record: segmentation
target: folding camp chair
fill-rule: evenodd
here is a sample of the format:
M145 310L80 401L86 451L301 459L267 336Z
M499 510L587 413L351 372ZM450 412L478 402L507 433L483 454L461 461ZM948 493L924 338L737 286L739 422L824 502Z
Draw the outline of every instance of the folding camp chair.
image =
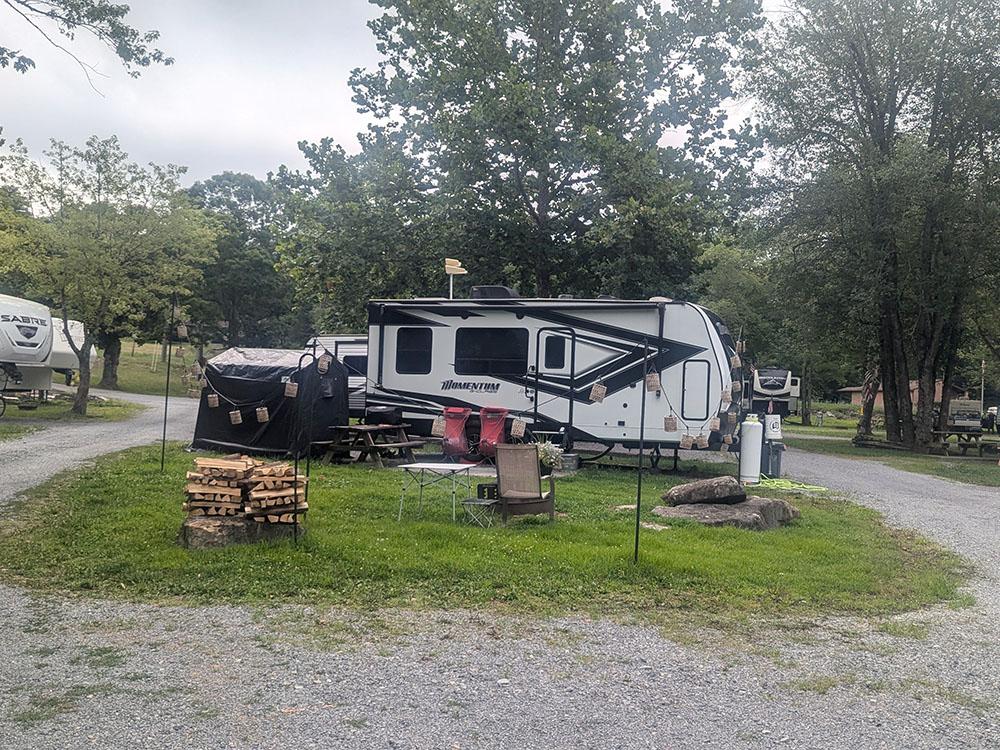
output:
M466 424L472 412L470 408L458 407L447 407L444 409L445 431L442 443L443 452L446 457L454 459L461 459L469 454L469 446L466 434Z
M500 407L483 407L480 411L480 438L478 446L479 453L483 458L493 459L496 454L497 445L503 443L506 421L510 410Z
M554 502L555 490L554 477L550 474L543 478L548 480L549 489L542 492L541 485L542 480L537 449L533 444L521 445L501 444L496 446L496 456L498 487L501 514L505 524L511 515L522 515L548 513L550 520L554 519Z

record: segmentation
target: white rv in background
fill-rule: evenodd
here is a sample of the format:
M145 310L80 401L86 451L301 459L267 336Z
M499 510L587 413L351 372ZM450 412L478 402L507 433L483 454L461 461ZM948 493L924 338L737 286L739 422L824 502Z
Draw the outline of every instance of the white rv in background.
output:
M45 305L27 300L6 295L0 295L0 392L10 392L51 389L52 368L47 364L53 345L53 323L49 309Z
M64 374L70 374L79 369L79 360L68 340L62 321L58 318L53 318L54 335L52 348L48 363L52 370ZM82 322L74 320L68 320L69 333L74 343L79 347L83 345L85 334L85 328ZM90 356L90 366L92 370L98 362L96 348L92 348Z
M477 409L486 406L503 407L528 424L532 432L557 432L570 444L573 440L635 446L640 440L641 405L648 374L659 375L659 388L646 392L644 442L651 447L677 447L688 436L705 440L700 446L716 448L736 430L741 394L733 392L732 359L736 348L727 328L717 316L698 305L659 298L643 301L607 299L529 299L486 289L467 299L376 300L369 303L367 406L397 406L416 434L429 434L433 418L449 405ZM594 385L604 386L604 399L595 400Z
M367 360L368 354L368 340L366 335L321 335L307 341L306 348L311 351L314 345L319 349L324 349L344 364L348 371L348 391L350 416L359 418L364 416L366 407L366 375L368 368Z
M790 414L799 414L800 380L788 369L764 367L754 371L750 386L750 396L749 411L756 414L774 413L786 417Z

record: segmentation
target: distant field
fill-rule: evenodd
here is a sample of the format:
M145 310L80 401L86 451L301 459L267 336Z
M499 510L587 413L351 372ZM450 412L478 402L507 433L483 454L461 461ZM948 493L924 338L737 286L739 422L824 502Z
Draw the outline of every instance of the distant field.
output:
M159 344L147 344L137 345L130 341L123 341L118 373L119 389L126 392L156 395L164 393L166 382L166 364L160 357L161 348ZM189 387L185 383L185 375L189 373L196 360L196 349L188 345L174 346L171 373L170 394L177 396L185 396ZM93 372L93 384L99 383L103 372L103 356Z
M72 403L70 395L61 395L51 401L45 402L32 409L18 409L16 402L8 401L4 416L0 420L0 424L12 424L11 433L14 425L19 425L25 431L31 430L30 423L37 422L88 420L120 421L128 418L145 408L140 405L112 399L107 401L92 401L88 406L87 415L82 417L71 412Z

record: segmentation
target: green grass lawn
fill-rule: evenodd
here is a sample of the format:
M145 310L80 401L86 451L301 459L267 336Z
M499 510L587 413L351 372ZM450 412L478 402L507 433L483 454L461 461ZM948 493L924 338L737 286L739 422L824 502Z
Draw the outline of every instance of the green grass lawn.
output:
M113 421L121 421L129 418L143 409L143 405L113 399L106 401L91 401L88 405L86 417L72 413L72 396L61 395L49 401L41 403L34 409L18 409L15 403L8 402L4 416L0 420L0 424L10 421L10 423L40 421L94 420Z
M159 359L160 344L133 345L132 341L123 341L118 373L120 390L127 392L155 395L160 395L164 393L166 382L166 362ZM196 348L185 344L179 347L175 344L171 365L171 376L170 391L171 395L186 396L188 387L184 382L185 376L196 361ZM100 357L92 375L94 385L99 384L103 371L103 357ZM155 358L156 370L152 370Z
M36 426L17 422L11 422L4 419L0 419L0 441L14 439L22 436L38 429Z
M95 466L61 476L36 489L0 530L0 569L7 578L32 587L156 601L310 602L372 607L389 605L487 608L546 613L575 611L646 618L712 616L721 622L789 614L898 612L953 598L967 571L961 559L920 537L887 528L877 513L846 502L821 498L797 497L803 518L786 528L764 533L672 522L668 531L642 531L640 564L631 564L634 514L614 511L614 506L634 502L634 475L626 471L592 469L557 481L557 521L521 519L505 527L485 529L451 521L450 501L440 494L426 503L424 519L416 519L412 495L401 523L395 521L402 473L356 466L318 466L313 476L305 534L298 547L289 541L196 552L177 547L185 473L193 458L175 445L169 449L166 475L159 474L159 450L148 446L99 460ZM663 521L648 512L663 491L684 478L651 476L644 481L644 520Z
M895 468L906 471L934 476L965 483L986 486L1000 486L1000 468L995 460L912 454L899 451L855 447L849 440L813 440L797 437L786 437L785 442L788 446L812 452L829 454L858 459L876 460Z

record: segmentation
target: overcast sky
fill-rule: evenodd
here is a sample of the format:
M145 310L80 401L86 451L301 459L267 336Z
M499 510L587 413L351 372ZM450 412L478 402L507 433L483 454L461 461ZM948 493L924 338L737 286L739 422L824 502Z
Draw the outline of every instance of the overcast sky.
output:
M139 79L130 78L110 52L80 36L71 48L109 77L95 79L95 93L74 60L55 49L0 3L0 27L4 46L20 47L38 66L24 75L0 68L0 123L7 138L21 137L36 155L47 146L49 137L80 144L90 135L118 135L129 154L137 161L188 165L190 182L225 170L249 172L262 177L282 163L301 167L296 142L330 136L350 150L357 150L356 134L366 126L353 104L347 80L352 68L373 66L378 59L367 23L377 9L364 0L127 0L133 9L129 21L140 28L161 31L160 47L175 59L174 66L147 68Z

